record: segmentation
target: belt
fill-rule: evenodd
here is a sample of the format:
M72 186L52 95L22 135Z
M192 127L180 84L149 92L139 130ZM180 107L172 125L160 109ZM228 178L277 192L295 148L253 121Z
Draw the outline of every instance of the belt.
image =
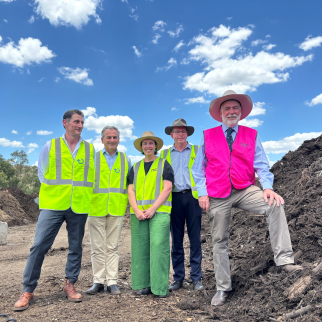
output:
M184 193L189 192L192 190L190 189L186 189L178 192L172 192L175 193Z

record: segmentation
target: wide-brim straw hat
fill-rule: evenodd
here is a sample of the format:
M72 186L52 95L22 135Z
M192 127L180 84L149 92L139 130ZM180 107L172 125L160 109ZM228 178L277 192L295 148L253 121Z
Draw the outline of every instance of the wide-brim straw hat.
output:
M186 127L188 135L189 136L191 136L194 132L194 127L190 126L187 126L187 122L184 119L180 118L176 120L172 123L172 126L167 126L165 129L165 133L168 135L170 135L172 131L173 127Z
M209 112L212 117L216 120L220 122L222 122L222 116L221 118L220 108L222 104L226 101L231 100L235 100L239 102L242 108L240 120L241 120L247 117L251 112L253 107L253 103L251 97L245 94L237 94L235 91L231 90L227 90L222 96L217 98L212 101L209 107Z
M141 152L142 150L141 142L146 139L150 139L154 140L157 144L157 150L159 151L163 146L163 140L160 138L155 136L153 132L149 131L145 131L142 135L143 136L139 138L134 141L134 146L137 150Z

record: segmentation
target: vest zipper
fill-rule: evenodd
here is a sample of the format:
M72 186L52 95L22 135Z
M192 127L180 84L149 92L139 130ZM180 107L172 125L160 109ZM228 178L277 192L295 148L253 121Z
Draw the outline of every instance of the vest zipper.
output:
M145 182L148 175L155 161L156 160L158 159L155 159L152 164L148 172L145 177L144 182L143 191L143 195L142 206L143 210L145 210L144 207L144 198L145 186ZM143 160L142 160L143 162L145 161ZM144 162L143 165L144 167Z

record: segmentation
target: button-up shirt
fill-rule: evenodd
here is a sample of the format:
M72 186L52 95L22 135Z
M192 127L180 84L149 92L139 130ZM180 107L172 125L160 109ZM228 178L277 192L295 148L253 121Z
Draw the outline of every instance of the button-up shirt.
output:
M270 168L268 159L266 155L258 135L257 134L256 139L254 162L254 169L257 175L264 190L267 189L272 189L273 184L274 176L270 171L269 173ZM192 173L196 186L199 196L204 196L208 195L207 191L205 170L207 165L207 161L205 153L205 149L204 136L203 136L194 164L192 168ZM233 129L232 136L234 141L238 132L238 123ZM224 124L222 124L222 128L225 135L227 137L227 132L228 127Z
M174 185L172 191L177 192L187 189L191 189L191 182L190 178L189 165L191 150L192 148L190 144L188 143L185 148L181 151L177 150L174 145L170 148L171 158L171 165L173 169L174 173Z
M103 147L102 151L103 155L104 155L110 170L112 169L118 155L118 151L117 151L111 156ZM128 156L127 158L128 166L128 170L130 170L132 166L131 163L131 161Z
M42 148L39 156L38 165L38 177L41 183L43 182L45 174L47 173L49 165L49 154L51 147L51 140L45 143ZM72 156L74 160L76 156L81 143L83 140L81 136L73 152L71 150L65 137L65 132L62 136L63 141L65 142L69 149L72 155ZM94 154L95 156L95 152L94 150Z

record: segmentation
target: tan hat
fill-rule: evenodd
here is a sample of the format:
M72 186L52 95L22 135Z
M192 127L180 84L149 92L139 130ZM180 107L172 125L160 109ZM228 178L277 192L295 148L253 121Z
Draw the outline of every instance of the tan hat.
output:
M188 134L188 136L191 136L194 132L194 127L190 126L187 126L187 124L185 120L181 118L180 118L176 120L172 123L172 126L167 126L165 129L165 133L168 135L170 135L172 131L173 127L186 127Z
M217 98L212 101L209 107L209 112L212 117L216 120L220 122L222 122L222 120L220 110L221 105L226 101L231 100L235 100L239 102L242 108L242 111L240 119L241 120L247 117L251 112L253 107L253 103L251 98L248 95L244 94L237 94L235 91L231 90L227 90L223 95L222 97Z
M163 140L160 138L155 136L153 132L149 131L145 131L142 135L142 137L137 139L134 141L134 145L137 150L141 152L142 150L141 142L146 139L150 139L154 140L157 144L157 150L159 150L162 148L163 144Z

